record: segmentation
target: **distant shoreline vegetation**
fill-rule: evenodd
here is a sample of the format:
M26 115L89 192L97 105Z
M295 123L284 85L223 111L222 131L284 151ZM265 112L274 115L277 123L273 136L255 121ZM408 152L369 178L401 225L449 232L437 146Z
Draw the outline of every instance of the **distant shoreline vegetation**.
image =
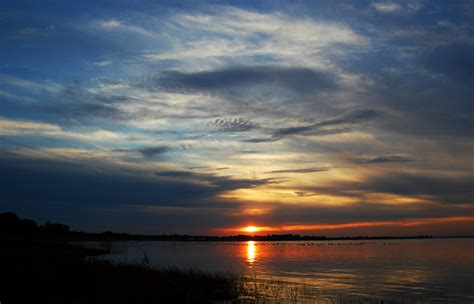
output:
M41 239L56 239L72 241L168 241L191 242L221 242L244 241L302 241L321 240L319 241L356 240L417 239L446 238L474 238L474 236L443 236L421 235L399 236L355 236L333 237L308 235L288 234L256 235L209 236L170 234L172 235L149 235L122 233L118 233L107 231L100 233L91 233L76 231L71 231L69 226L61 223L54 223L47 221L42 225L38 225L35 221L28 219L21 219L14 213L8 212L6 213L0 213L0 237L3 239L28 238Z

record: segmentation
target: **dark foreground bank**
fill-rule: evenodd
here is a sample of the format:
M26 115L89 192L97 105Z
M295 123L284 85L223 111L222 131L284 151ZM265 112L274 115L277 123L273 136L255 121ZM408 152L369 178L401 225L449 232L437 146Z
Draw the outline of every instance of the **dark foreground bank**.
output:
M145 265L131 265L119 264L106 261L96 261L89 257L103 253L99 251L59 242L12 240L2 242L2 249L0 255L1 282L0 297L0 302L5 304L14 303L195 303L234 302L238 296L236 288L236 279L231 275L212 274L198 271L173 269L155 270L151 269Z
M81 247L68 242L74 234L70 232L67 225L47 222L42 225L28 219L22 219L11 213L2 213L0 219L0 304L21 303L190 303L233 302L238 297L237 286L237 278L233 275L213 274L192 270L164 269L158 271L147 266L147 259L144 255L143 265L128 265L104 261L98 261L92 257L108 252Z

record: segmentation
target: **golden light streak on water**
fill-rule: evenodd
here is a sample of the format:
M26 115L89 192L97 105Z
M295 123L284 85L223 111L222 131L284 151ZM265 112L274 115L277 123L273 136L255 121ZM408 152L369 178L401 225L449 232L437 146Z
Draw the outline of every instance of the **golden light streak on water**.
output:
M256 249L255 242L253 241L248 241L247 244L247 260L250 265L251 265L255 262L256 258Z

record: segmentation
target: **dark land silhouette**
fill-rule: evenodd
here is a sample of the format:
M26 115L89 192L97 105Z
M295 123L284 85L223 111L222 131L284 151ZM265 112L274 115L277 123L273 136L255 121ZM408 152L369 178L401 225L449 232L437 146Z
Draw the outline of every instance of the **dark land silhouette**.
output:
M149 267L148 259L145 255L142 264L129 265L107 261L93 260L93 256L107 253L107 251L86 248L66 241L70 239L78 239L77 235L84 235L69 231L68 225L47 222L39 226L33 220L21 219L12 213L2 213L0 217L0 271L0 303L7 303L124 303L214 303L220 301L232 301L238 297L236 276L228 274L209 273L196 270L185 270L170 268L157 270Z

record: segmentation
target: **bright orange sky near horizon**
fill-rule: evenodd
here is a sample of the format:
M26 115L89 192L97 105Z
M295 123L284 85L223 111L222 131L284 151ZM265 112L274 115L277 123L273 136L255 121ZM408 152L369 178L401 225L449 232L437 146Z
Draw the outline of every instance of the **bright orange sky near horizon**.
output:
M451 217L449 218L438 218L417 220L366 222L357 222L333 224L307 225L275 226L271 227L267 226L257 226L251 225L242 227L228 228L218 228L213 230L220 235L233 235L240 234L257 235L280 234L320 235L337 236L355 235L357 231L366 233L364 235L374 236L399 235L430 235L441 236L472 235L465 231L463 227L474 227L474 217Z

